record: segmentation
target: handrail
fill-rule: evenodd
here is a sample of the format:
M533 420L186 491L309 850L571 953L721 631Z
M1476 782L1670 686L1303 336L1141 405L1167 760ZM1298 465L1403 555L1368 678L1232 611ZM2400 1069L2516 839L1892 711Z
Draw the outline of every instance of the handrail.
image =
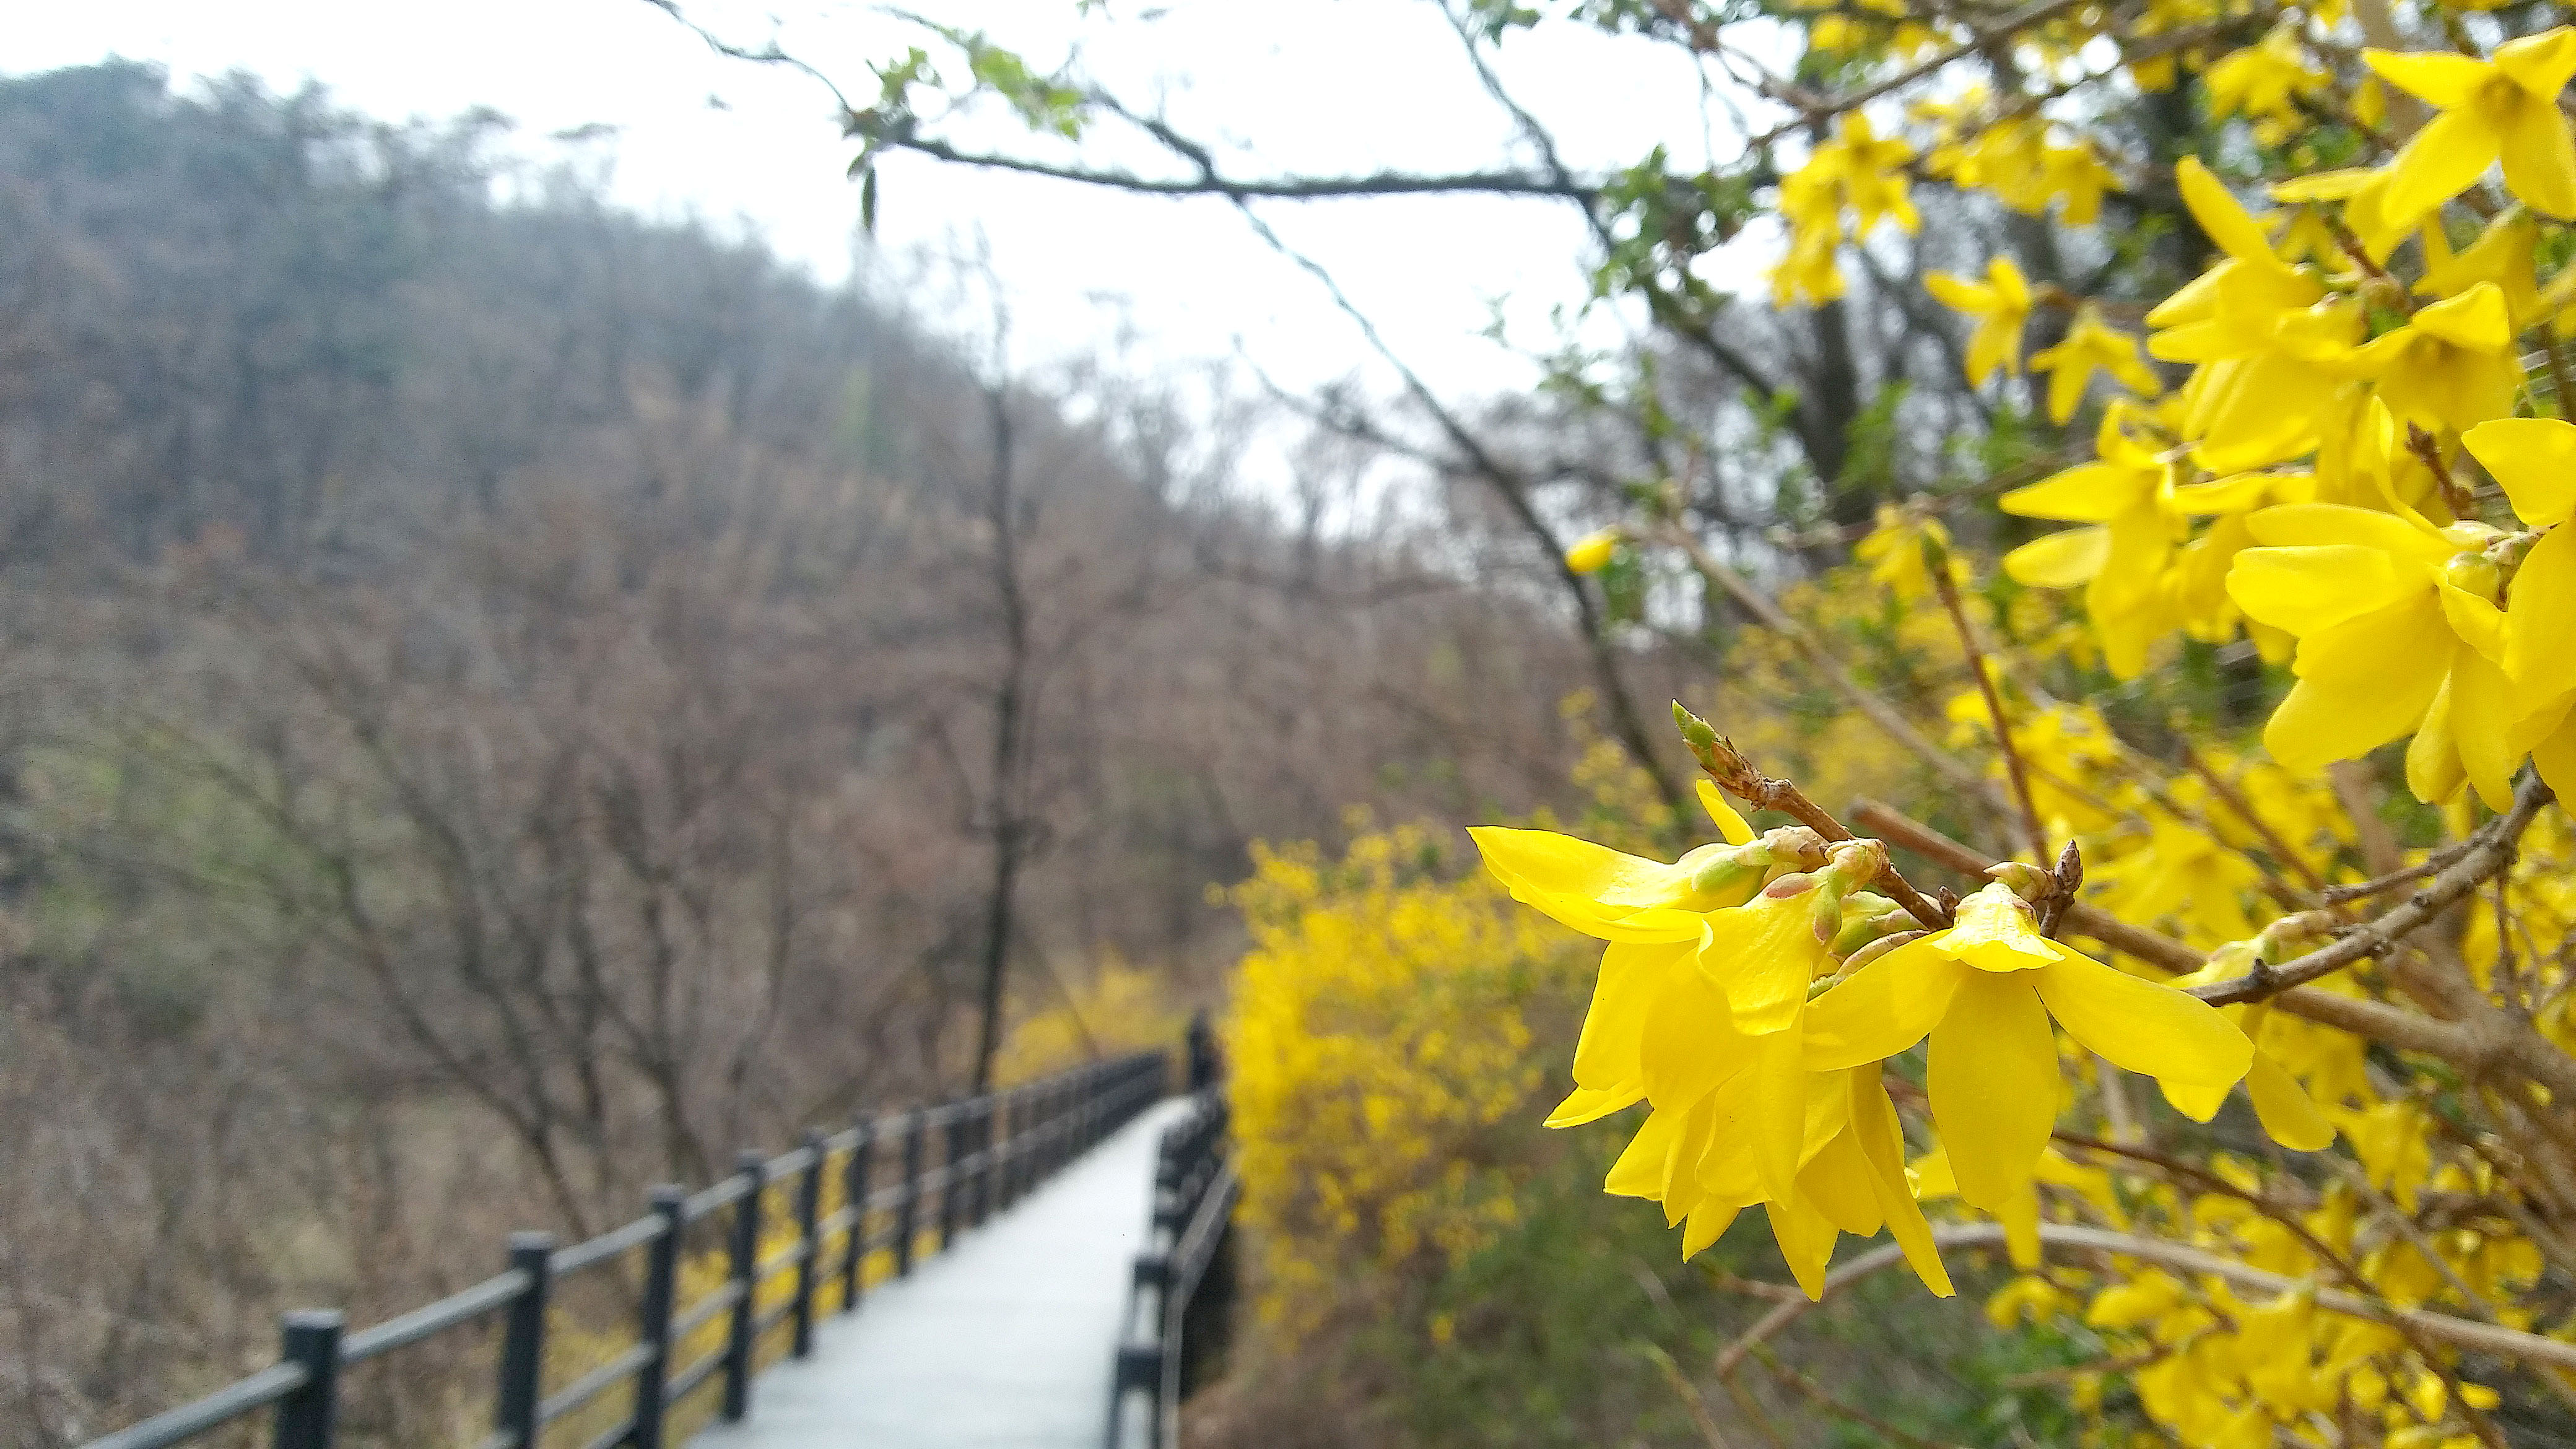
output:
M526 1449L542 1428L623 1383L635 1385L634 1410L585 1449L665 1449L667 1410L721 1374L727 1420L747 1413L756 1341L781 1323L794 1323L793 1357L810 1354L816 1293L827 1272L841 1281L843 1314L859 1306L871 1253L891 1248L896 1274L910 1273L925 1226L933 1227L939 1250L1131 1119L1162 1094L1170 1063L1163 1052L1142 1052L1080 1066L1009 1090L954 1099L860 1122L773 1156L745 1152L733 1172L694 1194L658 1187L650 1213L578 1244L558 1247L548 1234L514 1234L508 1270L468 1288L352 1334L333 1311L297 1311L283 1317L280 1361L196 1400L91 1441L81 1449L166 1449L263 1410L274 1410L276 1449L332 1449L337 1437L339 1370L499 1314L502 1320L495 1416L484 1449ZM614 1261L648 1248L636 1342L549 1395L542 1393L549 1299L555 1282ZM677 1302L679 1266L687 1227L725 1212L731 1269L725 1282L690 1305ZM793 1186L793 1242L761 1256L763 1200L770 1185ZM671 1351L694 1331L730 1314L726 1344L675 1371ZM838 1163L843 1206L822 1214L824 1173ZM784 1301L762 1305L760 1289L794 1269L794 1289ZM898 1169L892 1183L874 1181L881 1161ZM844 1239L833 1263L825 1262L828 1242Z
M1113 1363L1106 1449L1162 1449L1179 1441L1178 1410L1182 1387L1184 1319L1228 1232L1240 1182L1222 1150L1229 1110L1211 1075L1194 1096L1190 1113L1164 1130L1158 1147L1151 1225L1146 1250L1135 1259L1129 1311Z
M405 1346L474 1319L513 1300L529 1286L529 1274L513 1269L428 1305L346 1337L339 1348L339 1362L345 1367Z

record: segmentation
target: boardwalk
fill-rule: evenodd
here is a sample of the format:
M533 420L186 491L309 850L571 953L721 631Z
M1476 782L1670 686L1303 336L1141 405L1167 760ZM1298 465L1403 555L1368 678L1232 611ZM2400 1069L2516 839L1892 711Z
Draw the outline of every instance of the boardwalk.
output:
M813 1357L781 1364L755 1381L748 1420L709 1430L693 1441L694 1449L1095 1449L1103 1435L1113 1354L1135 1257L1147 1232L1157 1136L1187 1104L1175 1099L1151 1109L1008 1212L962 1237L950 1252L921 1262L910 1278L886 1283L866 1296L858 1313L819 1324Z

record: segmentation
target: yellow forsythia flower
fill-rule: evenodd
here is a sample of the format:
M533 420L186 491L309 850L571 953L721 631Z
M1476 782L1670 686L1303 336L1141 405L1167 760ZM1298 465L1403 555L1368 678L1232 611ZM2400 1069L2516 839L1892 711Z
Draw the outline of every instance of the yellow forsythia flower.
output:
M1894 949L1816 1000L1807 1029L1807 1068L1823 1072L1885 1059L1931 1036L1928 1086L1933 1111L1962 1199L1998 1216L2022 1209L2057 1116L2062 1086L2051 1017L2086 1047L2125 1069L2196 1086L2231 1086L2252 1065L2252 1045L2217 1010L2183 993L2123 973L2038 934L2032 908L1998 881L1961 902L1953 927Z
M2454 54L2365 51L2364 59L2379 76L2442 112L2409 141L2392 164L2393 173L2381 207L2393 218L2408 223L2463 192L2500 158L2508 188L2532 208L2559 217L2576 216L2576 142L2556 100L2576 71L2576 31L2564 26L2499 45L2490 61Z
M2025 275L2010 257L1998 256L1990 260L1983 283L1945 273L1933 273L1926 278L1930 293L1946 307L1977 317L1979 323L1966 349L1965 370L1971 385L1982 385L1998 367L2017 377L2021 371L2021 337L2032 307L2032 295Z

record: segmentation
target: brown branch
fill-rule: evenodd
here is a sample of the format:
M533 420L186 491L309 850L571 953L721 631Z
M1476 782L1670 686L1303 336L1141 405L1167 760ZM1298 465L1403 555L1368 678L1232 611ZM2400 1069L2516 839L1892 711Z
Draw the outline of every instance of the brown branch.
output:
M1236 178L1211 171L1189 177L1151 177L1120 169L1061 165L1019 156L965 150L941 139L894 131L877 138L882 148L909 151L943 162L1072 182L1137 194L1171 197L1214 196L1237 200L1312 200L1380 196L1473 194L1592 203L1601 194L1598 187L1578 181L1514 172L1417 173L1385 171L1357 175Z
M2438 873L2461 858L2476 842L2472 839L2456 842L2433 851L2421 862L2362 882L2326 887L2319 895L2326 904L2342 904L2372 896Z
M2386 1004L2296 986L2275 994L2273 1005L2293 1015L2402 1049L2420 1051L2460 1062L2472 1054L2472 1042L2461 1027ZM2196 971L2206 964L2204 956L2183 943L2127 923L2088 903L2074 902L2066 909L2065 930L2099 941L2111 949L2180 975ZM1848 813L1875 837L1972 876L1995 863L1988 857L1874 800L1862 799Z
M2240 977L2192 988L2193 994L2215 1005L2257 1000L2329 974L2361 960L2386 956L2407 936L2433 922L2459 900L2477 890L2483 882L2511 865L2517 840L2554 794L2535 772L2521 783L2511 810L2482 827L2472 847L2397 908L2359 926L2327 946L2275 966L2261 967Z

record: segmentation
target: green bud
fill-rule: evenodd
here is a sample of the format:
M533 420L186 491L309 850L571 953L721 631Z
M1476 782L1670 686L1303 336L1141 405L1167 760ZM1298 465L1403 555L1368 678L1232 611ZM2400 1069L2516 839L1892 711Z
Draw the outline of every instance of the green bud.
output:
M2003 883L2026 902L2036 902L2055 890L2055 878L2049 870L2026 862L2008 861L1992 866L1985 872L1990 878Z
M1857 909L1857 902L1865 893L1857 893L1846 901L1846 909L1841 926L1829 944L1829 952L1838 957L1847 957L1871 944L1885 935L1913 928L1913 918L1903 909L1891 906L1874 910Z
M1697 754L1715 748L1718 737L1713 727L1689 711L1680 702L1676 701L1671 704L1675 719L1685 743Z
M2500 563L2486 552L2455 554L2444 565L2444 581L2482 600L2492 603L2501 596L2504 580L2504 571Z
M1745 846L1724 848L1712 853L1706 861L1698 865L1689 880L1691 890L1700 898L1734 895L1741 898L1752 894L1749 889L1771 865L1770 854L1760 841Z

